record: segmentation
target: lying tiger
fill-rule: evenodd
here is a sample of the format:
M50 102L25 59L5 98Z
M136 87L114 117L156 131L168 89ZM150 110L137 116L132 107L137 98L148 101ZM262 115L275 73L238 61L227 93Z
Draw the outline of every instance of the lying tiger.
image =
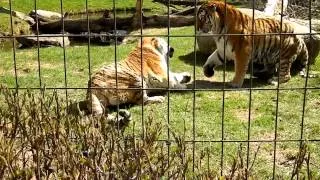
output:
M142 40L128 56L125 60L119 62L116 67L114 63L103 67L91 77L91 79L88 83L87 102L88 110L94 115L103 115L108 106L112 106L129 103L138 104L158 103L163 102L165 98L162 96L154 96L150 97L147 90L140 90L140 88L167 88L167 87L180 89L182 88L186 88L186 84L191 80L190 74L185 72L181 73L173 73L168 70L167 61L169 57L173 57L174 49L167 44L163 39L154 37L144 37ZM130 118L130 113L125 110L119 111L120 118ZM115 119L109 113L108 115L108 119Z
M308 51L304 42L300 36L293 34L295 29L287 23L282 23L274 19L263 18L253 19L232 6L224 3L223 1L212 0L202 5L199 9L197 15L197 27L200 33L218 34L214 38L217 48L208 58L203 68L204 74L208 77L214 76L214 68L224 63L224 58L234 60L235 64L235 74L233 80L228 84L233 87L241 87L243 83L246 72L251 61L258 66L264 67L254 74L258 75L271 75L267 82L272 84L283 83L289 81L291 77L290 72L291 67L294 61L298 64L300 69L303 71L308 62ZM263 35L269 33L279 33L281 28L284 35L270 35ZM223 33L230 34L240 34L236 35L224 36ZM248 36L252 33L261 35ZM279 72L279 81L277 74Z

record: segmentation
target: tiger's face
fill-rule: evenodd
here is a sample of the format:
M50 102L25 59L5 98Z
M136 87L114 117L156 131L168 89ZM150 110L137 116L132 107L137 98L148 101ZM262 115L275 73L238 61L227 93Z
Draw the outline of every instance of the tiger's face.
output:
M215 4L211 5L204 4L198 9L197 16L197 30L204 33L213 33L218 31L220 20L218 13L217 13Z
M172 57L174 52L174 48L170 47L166 41L164 39L156 37L144 37L142 41L142 46L152 46L152 48L156 49L160 54L167 58L168 57Z

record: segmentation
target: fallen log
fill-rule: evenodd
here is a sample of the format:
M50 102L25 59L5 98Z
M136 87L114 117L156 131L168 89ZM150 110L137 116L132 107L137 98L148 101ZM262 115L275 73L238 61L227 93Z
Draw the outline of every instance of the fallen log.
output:
M173 15L184 15L182 16L189 15L194 15L195 11L195 8L194 7L191 7L187 8L183 10L172 14ZM199 7L201 6L197 6L197 10Z
M115 14L114 13L112 8L108 9L98 9L85 11L75 12L66 12L64 15L64 17L75 16L84 15L91 14L95 14L100 13L98 14L103 14L107 12L111 15ZM136 10L136 8L134 7L127 7L125 8L115 8L117 14L118 13L131 13L133 14ZM143 8L143 11L146 12L151 12L151 9L149 8Z
M198 0L197 2L194 0L170 0L170 4L173 5L178 5L193 6L196 4L199 5L203 4L203 3L207 1L202 0ZM156 2L161 3L167 5L169 5L169 0L153 0L153 2Z
M112 18L98 18L100 19L95 19L89 20L89 29L88 27L88 23L87 19L65 20L64 21L64 29L65 31L70 33L79 34L83 32L89 32L87 31L99 33L100 32L107 32L115 29L114 24L115 26L114 19ZM38 27L40 32L43 33L58 33L62 31L62 20L58 20L60 21L46 22L39 22L39 26ZM116 21L116 28L119 29L126 29L130 28L132 20L132 17L128 18L117 18ZM37 29L36 24L31 27L35 30Z
M167 15L163 15L159 16L157 15L153 15L155 16L144 17L143 20L144 27L168 27L170 21L170 27L180 27L185 26L194 25L194 16L179 16L171 15L169 16L169 20L168 22L168 17Z
M107 32L115 29L115 23L113 18L101 18L97 19L89 20L90 32L94 32L96 33L103 32ZM87 19L78 19L74 20L64 20L64 30L69 33L78 34L88 31L88 24ZM149 27L168 27L168 15L154 15L152 16L143 16L142 20L144 28ZM60 19L59 21L49 22L39 22L38 28L41 33L60 33L62 30L62 22ZM194 24L194 16L177 16L169 15L170 27L178 27L192 25ZM129 30L132 28L133 17L124 17L122 18L116 18L116 29ZM33 24L32 29L36 30L37 26ZM141 26L136 26L139 28Z
M33 10L29 13L29 16L33 18L35 20L41 21L48 22L60 19L62 18L62 15L59 13L51 11L44 10L38 9L37 11Z

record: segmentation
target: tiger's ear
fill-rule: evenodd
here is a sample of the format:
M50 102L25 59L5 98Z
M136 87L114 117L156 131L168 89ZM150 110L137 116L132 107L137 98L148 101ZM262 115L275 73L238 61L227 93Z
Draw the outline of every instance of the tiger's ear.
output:
M154 37L152 37L151 40L151 45L156 48L158 47L158 39Z

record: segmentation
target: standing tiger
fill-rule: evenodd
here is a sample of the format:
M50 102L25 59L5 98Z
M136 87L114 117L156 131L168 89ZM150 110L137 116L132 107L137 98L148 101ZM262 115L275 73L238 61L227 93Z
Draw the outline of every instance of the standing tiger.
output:
M304 42L300 36L294 34L294 29L290 24L281 22L274 19L262 18L254 19L238 10L236 8L221 1L213 0L202 5L199 9L197 15L197 28L200 33L216 34L214 40L217 48L208 58L203 68L204 74L208 77L214 76L214 68L224 63L224 58L234 60L235 64L235 74L233 80L229 83L231 87L241 87L251 59L254 63L263 67L260 74L272 74L268 81L269 83L274 84L287 82L291 78L290 71L292 63L297 60L301 70L303 71L308 61L308 51ZM279 35L274 33L280 33L280 28L283 35ZM227 34L236 34L234 35L222 35ZM250 36L253 32L256 35ZM279 73L279 80L276 74ZM258 76L260 72L255 72Z
M116 67L114 63L103 67L93 75L88 83L87 103L88 109L93 115L100 115L104 113L108 106L112 106L129 103L140 104L164 102L164 96L149 96L147 90L142 90L139 88L167 88L167 87L180 89L186 87L185 83L189 82L191 79L191 75L185 72L181 73L173 73L168 70L167 62L168 58L173 56L174 49L167 44L163 39L154 37L145 37L138 44L132 52L128 55L126 59L117 63ZM130 116L128 111L123 110L118 113L122 119ZM115 119L109 113L108 115L108 119Z

